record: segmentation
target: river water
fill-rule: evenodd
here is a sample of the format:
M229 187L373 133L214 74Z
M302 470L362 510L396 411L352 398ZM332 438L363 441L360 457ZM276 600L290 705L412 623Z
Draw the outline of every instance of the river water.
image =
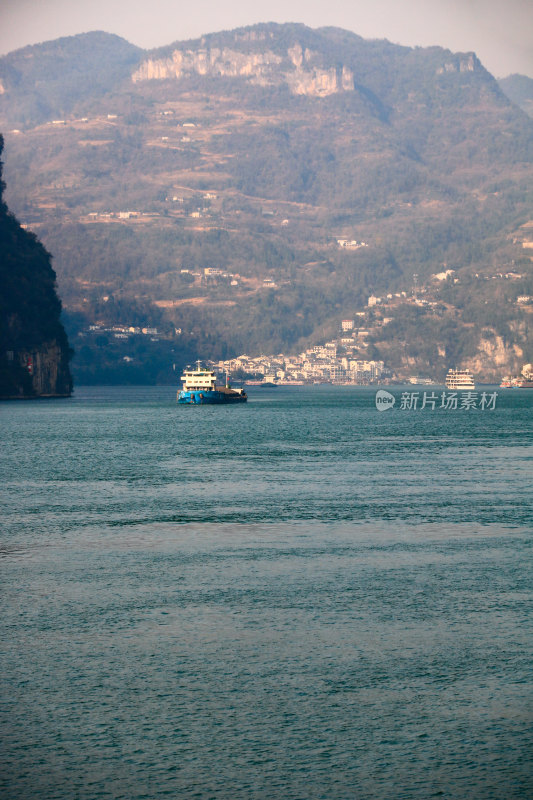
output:
M533 500L533 391L499 389L494 408L401 408L401 387L391 388L396 406L380 414L373 389L361 387L303 387L251 390L249 403L230 407L177 407L173 388L81 387L71 400L9 403L0 405L2 534L0 552L2 576L0 629L2 745L0 787L1 798L150 800L163 797L238 800L469 798L504 800L533 797L531 632Z

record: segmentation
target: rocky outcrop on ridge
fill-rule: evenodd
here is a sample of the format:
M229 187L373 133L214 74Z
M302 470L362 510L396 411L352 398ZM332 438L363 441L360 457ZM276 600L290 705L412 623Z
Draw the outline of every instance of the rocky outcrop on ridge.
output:
M217 47L181 50L176 48L170 57L157 59L150 58L144 61L131 77L134 83L146 80L178 79L194 73L204 76L219 77L245 77L252 83L262 86L275 85L282 83L287 84L293 94L320 97L354 89L354 80L352 71L347 67L324 67L318 54L296 43L287 49L287 55L283 57L268 49L261 52L246 53L227 47L221 48Z

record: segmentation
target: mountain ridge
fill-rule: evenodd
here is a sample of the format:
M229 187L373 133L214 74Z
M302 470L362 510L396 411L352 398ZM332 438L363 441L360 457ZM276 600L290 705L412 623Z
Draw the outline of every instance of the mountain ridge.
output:
M45 84L53 84L57 80L65 81L65 67L85 75L90 74L94 89L99 94L105 93L118 81L127 80L142 67L143 60L168 59L174 51L185 49L189 51L225 47L230 44L246 53L259 51L265 43L273 47L276 55L287 58L289 49L300 46L304 52L311 47L320 48L319 56L324 62L324 69L340 68L339 58L345 61L347 70L353 71L356 87L375 96L396 91L394 76L398 77L398 69L389 69L386 82L381 79L376 85L375 76L381 72L375 68L375 60L381 61L385 55L396 65L403 59L411 59L417 69L431 64L437 74L444 74L479 71L486 77L490 75L473 52L456 53L441 47L410 47L393 44L385 39L366 40L354 33L333 27L310 28L300 23L262 23L258 25L210 34L190 40L177 40L170 45L146 50L131 44L121 37L101 31L88 32L18 49L0 58L0 119L2 119L2 105L20 84L25 92L43 86L43 93L31 98L43 107L37 112L42 120L45 112L72 110L68 105L53 105L44 90ZM32 76L31 61L40 60L36 75ZM20 123L24 120L20 117L16 119L11 112L10 121ZM353 51L354 45L362 50L358 57ZM368 80L373 71L375 80Z
M107 38L117 70L115 78L75 91L61 90L72 111L58 119L42 117L50 103L45 84L35 121L7 134L6 173L9 177L10 204L25 222L38 228L55 261L66 309L93 319L109 317L101 297L113 296L113 309L145 305L147 317L162 309L167 323L184 332L171 346L218 356L253 348L272 351L297 347L321 335L366 302L367 295L407 289L415 272L423 280L449 266L469 280L475 272L522 270L526 276L520 290L527 296L530 267L522 226L532 218L533 122L506 97L496 80L472 54L454 54L442 48L407 48L331 28L312 30L300 25L261 25L218 33L150 51L129 48ZM522 351L528 347L524 313L511 298L498 299L483 286L483 303L507 309L504 315L493 313L495 334ZM189 67L152 79L132 80L147 59L169 59L175 51L189 52ZM259 85L245 59L267 51L275 54ZM0 122L5 126L21 116L16 97L0 95ZM322 95L315 84L291 85L300 68L317 80L316 68L332 76ZM243 74L226 59L221 75L220 52L229 47L245 57ZM234 280L198 278L213 266ZM366 246L343 250L338 241L366 242ZM436 326L443 336L453 337L453 326ZM353 83L342 84L343 68L351 71ZM482 342L482 328L475 327L470 336ZM101 57L97 66L106 75L106 59Z
M116 82L128 77L130 67L142 50L121 37L101 31L93 31L18 49L0 58L0 113L1 120L3 107L14 98L13 104L4 124L30 125L70 113L78 101L80 94L84 93L89 97L100 97L112 89Z

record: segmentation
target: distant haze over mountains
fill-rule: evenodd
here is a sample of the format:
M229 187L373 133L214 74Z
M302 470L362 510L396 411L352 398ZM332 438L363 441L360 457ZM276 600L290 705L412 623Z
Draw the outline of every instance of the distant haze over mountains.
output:
M255 26L240 31L211 34L196 40L174 44L152 51L144 51L115 35L99 32L78 35L23 48L0 58L0 118L4 123L23 124L25 119L32 123L53 115L68 113L81 101L110 92L124 80L140 81L152 79L181 78L195 74L214 77L240 77L255 85L264 86L287 83L294 93L325 96L339 89L354 90L354 77L349 65L338 62L343 53L350 62L357 44L365 55L383 56L384 68L394 53L393 63L401 53L416 66L416 54L440 54L442 63L435 67L436 74L457 71L472 71L481 64L473 54L454 54L441 48L409 48L391 44L384 40L368 42L349 32L331 28L314 31L301 24ZM531 101L533 79L518 74L500 80L500 85L513 101L522 104ZM310 45L303 48L299 39Z
M474 51L493 75L500 77L516 72L533 77L533 68L530 32L533 26L533 9L527 0L380 0L371 3L366 0L333 0L327 3L284 0L250 3L245 0L234 0L229 4L221 4L211 0L198 0L185 6L172 0L112 0L94 0L90 3L73 3L68 0L49 0L45 3L34 0L4 0L0 13L0 55L25 46L89 31L102 30L111 31L144 48L155 48L174 40L190 40L208 32L240 28L268 21L279 23L299 21L314 29L326 26L338 26L354 32L367 39L379 39L413 47L441 46L456 52Z
M523 75L515 74L499 80L500 87L510 99L518 105L531 117L533 117L533 79Z
M365 39L338 28L309 29L300 24L265 24L211 35L146 52L113 35L96 32L25 48L0 59L0 126L6 134L5 166L11 207L38 232L52 253L66 307L79 323L114 313L124 318L141 313L182 332L175 351L221 357L246 350L287 350L331 334L342 318L365 306L368 296L412 287L413 272L422 283L444 268L454 268L460 282L438 314L427 310L420 324L400 324L405 341L400 357L414 367L443 369L451 357L460 362L484 352L492 370L517 360L530 348L528 316L496 281L465 290L474 275L514 271L522 276L512 292L527 295L532 266L528 253L533 143L531 80L517 75L498 83L472 53L455 53L439 48L411 48ZM377 324L372 353L393 356L383 327ZM212 266L233 280L198 278ZM365 247L342 249L338 240L365 242Z

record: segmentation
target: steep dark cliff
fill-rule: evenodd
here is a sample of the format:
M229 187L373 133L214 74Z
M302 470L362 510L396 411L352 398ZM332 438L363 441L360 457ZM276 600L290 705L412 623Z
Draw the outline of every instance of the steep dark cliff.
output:
M33 234L26 231L9 211L3 199L4 184L1 179L1 165L0 161L0 399L19 398L69 396L72 390L72 381L69 369L70 352L66 334L60 320L61 304L55 289L55 273L51 266L51 256ZM0 135L0 156L3 148L3 139Z

